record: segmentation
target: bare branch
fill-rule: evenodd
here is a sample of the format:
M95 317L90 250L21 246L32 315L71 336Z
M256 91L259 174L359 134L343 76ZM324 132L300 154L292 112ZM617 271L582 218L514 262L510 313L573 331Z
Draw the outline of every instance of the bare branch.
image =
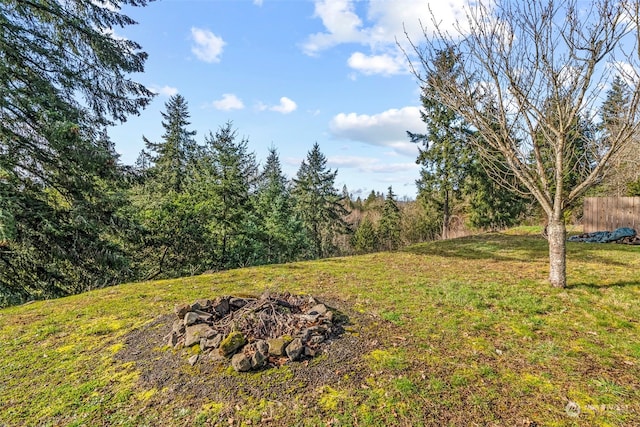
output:
M599 183L607 173L612 161L633 142L639 129L640 97L640 8L638 0L596 0L592 2L531 0L527 2L479 2L467 10L467 23L457 26L455 35L441 31L435 18L430 33L423 28L424 40L419 44L409 40L412 51L405 53L414 76L424 85L425 77L434 73L434 57L439 50L455 48L459 53L460 71L454 81L444 80L431 87L446 106L460 115L478 131L480 137L473 140L478 153L486 159L493 177L512 189L526 188L546 213L553 226L550 230L550 254L564 257L564 213L590 188ZM606 134L590 129L590 123L605 102L607 86L619 74L631 88L631 95L619 117L620 125ZM550 260L552 267L551 282L564 286L564 261L558 263L555 258ZM515 176L521 185L506 181L508 176Z

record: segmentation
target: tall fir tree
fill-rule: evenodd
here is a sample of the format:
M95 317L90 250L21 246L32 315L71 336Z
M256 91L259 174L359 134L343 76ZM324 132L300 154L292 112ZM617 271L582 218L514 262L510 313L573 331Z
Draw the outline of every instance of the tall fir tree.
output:
M602 184L595 190L599 194L614 196L633 196L639 193L637 189L640 185L640 169L638 165L640 161L640 137L636 135L631 143L615 155L612 161L612 167L603 180ZM615 136L623 126L626 110L628 109L632 94L629 86L619 74L612 81L611 87L607 93L606 98L601 108L601 129L605 136L605 141Z
M148 153L148 162L153 166L145 168L151 176L151 181L158 186L157 191L163 193L170 191L177 193L182 192L186 175L189 167L196 155L195 130L188 130L190 114L188 108L188 103L182 95L178 94L172 96L165 104L165 111L161 113L163 119L162 124L165 131L160 142L152 142L143 136L146 147L146 151L142 153L141 159Z
M354 249L357 254L369 253L375 251L378 246L378 240L375 228L371 220L367 215L362 220L354 233L352 240L352 244Z
M37 2L17 0L0 2L0 92L0 209L0 305L36 298L59 296L121 281L122 262L121 249L108 238L110 225L116 222L113 217L114 206L106 201L118 202L109 196L108 189L115 187L121 173L116 155L99 134L106 126L126 120L128 115L137 113L148 104L153 95L144 86L131 80L129 74L142 71L147 56L135 42L114 37L112 29L136 23L121 12L123 5L145 6L146 0L115 0L109 4L79 0Z
M258 189L254 199L255 212L259 221L258 234L259 247L256 251L260 258L258 263L279 263L296 260L308 245L301 222L294 213L294 206L286 178L283 173L276 149L271 147L264 167L259 178Z
M474 228L481 229L497 230L517 224L526 210L530 208L531 200L513 173L509 169L502 153L492 151L485 146L484 156L473 156L469 165L469 171L464 182L463 191L467 206L467 224ZM488 106L489 111L484 111L489 115L493 114L493 106ZM476 133L473 138L482 139L482 134ZM492 176L500 176L500 181L492 180Z
M400 246L401 232L401 221L400 210L395 199L396 195L392 192L392 187L390 186L386 195L383 207L382 215L378 227L378 232L377 234L379 247L384 250L396 250Z
M452 50L443 50L438 52L434 72L426 79L427 83L422 88L421 98L423 109L421 113L422 120L427 126L427 134L408 133L411 142L422 144L416 163L423 165L420 178L417 182L420 200L434 204L441 216L441 238L447 238L452 214L462 201L461 190L469 169L472 154L466 141L471 134L466 123L455 111L447 107L442 103L433 87L439 85L441 80L455 80L459 65L456 52Z
M255 255L252 250L252 237L249 231L252 211L251 198L256 189L258 169L254 153L248 151L248 140L244 139L237 140L237 131L232 128L233 123L229 122L219 128L215 134L210 133L205 139L205 145L202 160L198 167L202 170L201 175L208 179L198 184L208 196L208 228L209 238L215 243L215 252L214 269L223 269L255 263Z
M343 217L348 213L341 203L341 196L334 187L337 172L327 168L327 159L321 152L318 143L314 143L306 158L302 163L294 180L293 193L296 203L296 212L302 221L310 239L313 243L309 256L313 258L321 258L333 255L337 252L332 241L336 235L349 232L349 227Z
M188 129L190 115L187 101L180 95L174 95L165 104L165 111L161 112L164 131L161 142L152 142L145 138L146 149L139 155L138 164L139 184L132 188L131 198L134 209L131 214L138 219L143 228L139 246L134 255L145 278L164 277L171 277L182 274L189 274L202 268L201 260L203 255L201 223L196 220L187 189L188 178L192 172L198 148L193 138L196 132Z
M488 175L481 164L473 163L472 171L464 182L464 191L467 201L467 222L472 228L496 231L517 224L521 219L531 201L516 192L510 191L496 184Z

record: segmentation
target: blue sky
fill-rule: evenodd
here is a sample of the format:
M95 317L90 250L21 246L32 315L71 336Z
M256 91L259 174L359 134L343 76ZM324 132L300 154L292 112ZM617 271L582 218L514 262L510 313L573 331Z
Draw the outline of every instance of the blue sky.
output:
M366 196L372 190L385 192L390 185L398 196L415 197L415 181L419 175L419 166L414 163L419 150L407 139L406 130L424 133L425 127L419 116L419 89L395 40L405 43L403 24L414 40L420 40L419 18L426 24L431 22L429 8L445 24L463 16L462 0L431 2L419 0L158 0L143 8L126 8L123 12L138 21L138 25L115 30L115 36L136 40L149 55L144 73L132 76L158 94L150 106L139 115L109 131L124 164L132 164L143 147L142 136L158 142L163 132L160 115L169 96L180 92L189 103L192 129L197 131L196 140L201 144L206 134L231 120L240 137L248 138L250 149L262 163L270 146L277 147L285 173L292 178L314 142L318 142L332 169L338 169L336 187L340 190L345 183L353 196Z

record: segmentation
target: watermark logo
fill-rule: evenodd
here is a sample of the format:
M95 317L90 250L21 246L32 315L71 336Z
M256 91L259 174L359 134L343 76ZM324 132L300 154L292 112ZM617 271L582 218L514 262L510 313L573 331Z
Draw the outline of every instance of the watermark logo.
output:
M565 411L568 416L573 418L577 418L580 414L581 413L581 409L579 404L573 401L569 401L565 407Z
M615 412L633 414L640 414L640 407L633 405L635 406L620 404L588 404L582 407L576 402L569 400L565 407L565 412L569 417L576 418L582 414L587 415L600 415L609 412Z

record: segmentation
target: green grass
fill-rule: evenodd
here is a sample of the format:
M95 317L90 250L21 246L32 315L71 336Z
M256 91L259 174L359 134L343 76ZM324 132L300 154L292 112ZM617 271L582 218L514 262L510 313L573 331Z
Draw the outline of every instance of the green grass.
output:
M70 297L0 310L0 426L35 425L255 425L265 421L280 425L495 425L583 426L640 426L640 247L569 243L568 248L568 289L553 289L545 282L548 275L546 241L527 228L414 246L403 251L245 269L180 279L128 284ZM203 375L199 368L186 365L175 379L160 385L149 383L144 366L118 358L130 333L150 327L158 317L172 312L174 304L225 294L258 294L267 289L308 294L336 302L355 320L346 333L376 341L362 353L360 362L344 372L329 363L330 357L323 356L309 363L309 369L330 367L333 375L318 384L304 377L295 366L241 376L222 368L209 376L230 379L242 385L223 398L180 392L181 386ZM582 409L576 418L565 409L570 401ZM151 350L159 356L172 353L159 345Z

